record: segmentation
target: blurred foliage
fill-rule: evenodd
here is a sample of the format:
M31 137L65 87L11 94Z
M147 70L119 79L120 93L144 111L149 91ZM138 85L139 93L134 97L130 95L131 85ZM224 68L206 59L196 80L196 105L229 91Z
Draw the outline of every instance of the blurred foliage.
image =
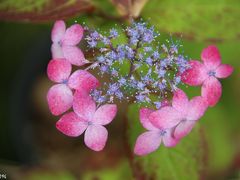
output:
M29 180L51 180L55 179L60 180L74 180L76 179L71 173L62 171L57 172L39 171L35 171L37 172L33 172L28 175L25 176L24 179Z
M52 16L52 12L57 11L61 14L65 13L61 11L69 11L69 7L72 8L71 13L66 14L62 17L71 17L80 13L84 12L93 13L96 9L102 16L113 15L117 16L119 15L123 16L127 16L131 14L134 17L138 17L141 11L144 6L149 0L100 0L102 1L96 0L70 0L66 1L62 0L58 1L50 0L36 0L38 1L30 0L4 0L0 2L0 10L4 11L2 12L3 19L10 18L16 20L20 20L20 21L28 19L34 21L38 20L39 21L45 20L46 21L50 19L56 19L56 17ZM13 15L21 15L20 17ZM48 19L44 15L49 16Z
M102 12L107 14L105 15L115 15L117 16L118 14L114 5L112 5L114 4L109 1L111 0L100 0L102 1L97 0L93 0L91 1L94 6L98 8L96 9L98 9Z
M240 35L239 31L240 27L240 23L238 23L240 15L240 1L236 0L210 0L191 0L193 1L185 0L181 0L176 2L175 0L151 0L146 6L143 11L142 16L149 20L157 27L162 31L170 33L183 34L185 38L188 38L194 40L206 40L212 42L220 41L225 40L240 40Z
M30 22L28 21L37 22L46 21L60 19L58 18L66 19L67 17L71 17L80 13L92 11L94 7L93 6L90 2L91 1L79 0L61 0L57 1L53 0L4 0L0 1L0 19L2 20L9 21L7 20L21 21Z
M117 7L116 8L120 15L124 16L128 16L130 15L135 18L136 17L138 17L140 15L141 11L145 5L149 0L130 0L132 1L126 0L112 0L113 4Z
M238 23L240 15L240 2L237 0L215 0L211 1L205 0L195 0L190 2L187 0L181 0L177 2L174 0L153 0L149 1L145 0L100 0L102 1L95 0L83 1L85 0L55 1L40 0L34 1L30 0L4 0L0 2L0 18L5 19L9 19L21 21L21 20L42 21L54 20L60 17L64 18L76 16L81 13L87 12L89 14L97 14L106 18L115 19L121 16L125 17L131 14L134 18L139 16L149 20L162 31L178 34L183 34L187 39L215 42L226 40L230 40L239 41L240 37L239 28L240 30L240 24ZM55 16L56 12L59 16ZM143 11L140 15L140 13L143 8Z
M100 170L92 172L92 171L86 173L82 178L82 180L91 180L95 179L104 180L122 180L124 179L129 180L133 179L132 175L131 170L127 161L126 161L119 163L118 167L116 167Z
M6 1L2 1L0 4L0 8L1 10L6 9L10 9L8 8L14 9L19 12L26 12L33 11L33 9L37 11L38 11L42 10L43 6L47 4L50 1L46 0L29 0L31 1L27 0L26 1L18 0L8 0Z
M170 32L174 34L172 38L176 39L182 34L183 36L181 40L185 54L191 59L196 59L200 60L200 54L202 49L213 42L219 47L222 57L222 62L230 64L234 66L235 70L232 76L227 79L222 80L223 95L219 103L213 108L209 108L205 115L191 133L178 144L176 148L169 149L162 146L154 153L144 157L139 157L135 156L130 162L142 168L138 169L140 174L158 179L197 179L206 177L206 179L225 179L239 173L235 164L236 158L240 156L240 126L239 115L240 99L239 95L240 89L240 50L239 34L240 4L238 0L222 0L206 1L194 0L190 2L186 0L175 1L173 0L150 0L143 9L143 13L140 16L158 28L161 34L159 41L165 42L169 37ZM41 25L9 23L0 23L0 33L3 35L1 39L1 74L5 88L1 88L1 118L0 125L3 127L0 133L1 147L0 158L4 160L19 161L15 155L17 149L14 149L10 137L14 134L8 128L10 110L8 105L12 90L13 85L16 84L15 78L25 70L20 69L26 60L26 55L32 51L32 46L37 45L42 38L48 36L50 41L50 32L51 26L48 24ZM89 12L81 16L69 19L68 23L71 24L75 21L81 23L85 22L91 27L106 30L114 26L121 29L118 12L113 4L108 0L99 1L95 0L91 1L91 7L87 3L82 6L74 4L74 0L68 1L68 3L59 7L55 4L52 14L41 14L45 7L51 8L51 6L44 6L45 0L35 1L7 0L9 1L0 1L0 19L8 20L6 14L13 7L20 11L31 11L32 7L37 14L29 18L29 14L23 17L14 15L15 19L20 21L28 19L36 21L49 20L63 17L67 18L82 12ZM104 180L119 179L130 179L132 175L131 172L132 168L124 161L113 167L105 167L104 161L102 161L103 168L95 170L91 169L83 174L84 179L93 179L97 177ZM128 133L132 152L134 143L138 135L145 131L141 126L138 117L138 107L134 106L130 106L128 117L129 127ZM46 171L40 173L33 171L33 174L29 175L29 179L75 179L75 175L78 171L71 172L65 171L57 173ZM200 88L182 86L190 97L200 94ZM103 14L96 14L96 11L90 11L92 5L100 9ZM122 142L117 142L119 149L123 147ZM118 137L122 133L120 128L116 133ZM44 161L48 161L48 157L44 157ZM127 64L122 70L128 69ZM67 13L71 8L73 9L71 13ZM85 165L79 163L79 168ZM34 134L40 134L37 130ZM107 146L111 146L111 140ZM56 155L56 159L62 157ZM111 155L106 158L114 158ZM42 57L41 53L36 56ZM8 11L3 11L6 7ZM42 122L44 127L47 125ZM70 139L64 139L66 142ZM29 142L35 144L38 142ZM53 154L57 154L54 150ZM121 121L124 119L117 119ZM121 108L127 108L119 106Z
M223 169L227 166L230 166L232 161L234 158L234 154L236 153L233 146L231 145L230 130L228 120L228 116L226 115L226 111L220 104L219 106L209 109L205 115L206 116L203 116L202 120L204 124L206 138L208 143L208 164L210 169L214 171L215 170L219 169L219 170Z

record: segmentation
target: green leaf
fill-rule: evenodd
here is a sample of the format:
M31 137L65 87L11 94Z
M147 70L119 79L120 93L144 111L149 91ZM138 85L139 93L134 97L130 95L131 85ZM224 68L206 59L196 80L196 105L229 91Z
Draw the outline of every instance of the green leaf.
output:
M85 180L91 180L95 179L104 180L122 180L124 179L129 180L133 179L128 162L126 161L124 161L115 167L102 169L103 170L94 171L90 171L85 174L82 179Z
M236 149L234 149L234 145L232 144L232 140L230 135L231 131L230 125L230 119L225 108L223 107L221 103L216 106L215 107L208 110L202 119L203 124L205 128L206 133L206 137L208 141L209 157L208 163L209 165L209 170L213 171L214 172L219 172L223 170L224 170L230 166L234 157Z
M96 7L101 10L101 11L107 15L118 15L118 14L114 5L113 4L112 2L111 4L111 0L100 0L102 1L96 0L92 0L91 3Z
M167 148L161 145L157 151L150 154L142 157L134 156L134 163L140 165L142 172L140 173L144 174L145 178L148 179L152 178L157 179L186 180L191 180L200 179L201 175L201 171L203 167L204 163L203 159L204 159L205 148L204 143L204 137L200 128L199 123L188 136L182 139L180 143L176 147L172 148ZM139 108L135 105L130 105L128 113L128 119L129 129L128 133L131 147L133 150L134 144L138 136L145 131L141 126L139 121L138 112Z
M28 174L30 175L25 176L24 180L25 179L30 180L43 180L41 179L48 180L56 179L61 180L74 180L76 179L71 173L63 171L59 172L46 171L34 171L30 173Z
M33 10L34 8L37 12L38 11L42 9L44 5L48 4L48 0L42 0L32 1L16 0L8 0L6 1L7 0L0 2L0 9L5 9L9 8L14 9L19 12L28 12Z
M204 40L213 42L225 40L240 40L240 35L239 31L240 27L239 19L240 15L240 1L236 0L224 1L226 0L191 0L193 1L185 0L180 0L176 2L175 0L150 0L145 7L143 11L142 16L147 19L149 18L152 23L162 31L170 33L181 34L186 38L193 40Z

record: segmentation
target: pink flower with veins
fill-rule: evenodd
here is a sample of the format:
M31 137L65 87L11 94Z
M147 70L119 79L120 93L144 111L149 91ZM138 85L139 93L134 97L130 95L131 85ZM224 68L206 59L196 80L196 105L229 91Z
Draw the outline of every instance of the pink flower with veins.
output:
M108 132L104 126L108 124L113 120L116 115L117 111L117 106L114 104L106 104L101 106L97 108L95 103L89 94L84 91L76 91L74 96L73 107L74 112L71 112L64 115L62 117L56 124L57 129L67 136L76 137L81 135L85 130L84 141L86 146L95 151L99 151L103 149L106 143L108 136Z
M188 134L192 129L197 121L197 120L201 118L205 112L208 106L208 105L204 98L200 96L195 97L193 98L189 101L187 96L186 95L182 90L179 89L175 91L172 102L172 106L163 107L163 108L157 111L153 112L150 116L150 120L156 127L165 129L166 128L176 127L174 130L174 136L176 139L180 139Z
M93 89L99 86L99 82L93 75L88 72L84 70L78 70L76 71L70 76L72 68L71 64L67 60L63 59L55 59L50 61L47 68L47 72L49 79L59 84L57 84L52 86L49 90L47 94L47 99L49 107L50 110L53 115L59 115L65 112L72 107L73 99L73 94L71 89L77 90L78 89L82 89L88 92L92 89Z
M167 147L171 147L175 146L178 142L178 139L173 138L173 132L174 128L173 127L163 128L159 128L157 125L156 121L151 121L150 117L152 113L156 112L156 111L146 108L141 108L140 111L140 121L144 128L148 130L149 131L145 132L138 137L135 145L134 152L135 154L140 155L146 155L156 150L157 150L161 143L162 142Z
M80 66L85 64L89 62L85 59L84 55L80 49L76 46L81 40L83 36L83 29L79 24L75 24L66 29L66 26L64 22L65 21L59 20L55 22L55 23L52 30L51 37L53 43L51 49L52 53L52 57L53 59L60 58L64 58L74 65L79 66Z
M212 107L216 105L220 98L222 93L221 83L219 82L217 78L225 78L231 75L233 71L233 67L227 64L221 64L221 57L217 47L213 46L209 46L202 51L201 58L203 62L203 64L198 61L194 60L189 61L191 67L182 74L182 81L187 84L193 86L195 86L202 85L202 89L201 91L202 97L203 97L207 100L208 104Z

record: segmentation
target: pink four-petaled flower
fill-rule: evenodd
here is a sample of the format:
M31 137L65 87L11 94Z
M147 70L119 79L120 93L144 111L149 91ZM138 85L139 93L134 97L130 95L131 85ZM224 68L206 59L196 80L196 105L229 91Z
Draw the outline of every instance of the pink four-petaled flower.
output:
M72 68L71 64L66 60L64 59L56 59L50 61L47 68L47 72L49 79L59 84L57 84L52 86L49 90L47 95L47 99L50 111L55 115L59 115L71 108L73 100L73 94L71 89L75 90L80 89L82 89L88 92L92 89L97 87L99 84L98 80L91 74L88 72L84 70L78 70L76 71L70 76Z
M74 112L71 112L64 115L62 117L56 124L57 129L64 134L68 136L76 137L80 135L85 131L84 141L87 146L91 149L95 151L99 151L103 149L106 143L108 135L108 132L104 126L108 124L112 121L116 114L117 110L117 106L114 104L107 104L103 105L98 108L97 109L96 104L93 100L89 95L89 94L82 90L80 90L75 92L74 96L73 107Z
M56 21L52 30L51 38L53 43L51 49L52 53L52 57L53 59L60 58L64 58L70 62L71 64L79 66L83 65L88 62L85 58L83 53L82 52L76 45L79 43L83 36L83 29L79 24L75 24L66 29L65 21L59 20L57 21Z
M137 140L134 151L138 155L145 155L154 151L158 148L162 140L166 147L170 147L174 146L179 142L181 138L187 135L191 130L195 124L197 120L201 118L206 110L208 106L207 102L200 96L195 97L189 101L187 96L182 90L178 89L174 93L172 104L172 106L165 106L160 109L155 111L145 108L140 109L140 121L144 128L150 130L140 135Z
M201 96L197 96L193 98L189 101L187 96L186 95L182 90L179 89L174 92L174 94L172 102L172 106L164 107L160 110L156 111L150 115L151 121L153 123L159 128L163 128L176 127L174 130L174 138L179 139L180 139L188 134L191 130L197 121L198 120L202 117L206 110L208 106L207 102Z
M147 108L144 108L140 109L140 121L144 128L148 130L149 131L145 132L138 137L135 145L134 152L135 154L140 155L146 155L156 150L157 150L161 143L161 142L167 147L171 147L175 146L178 142L178 139L173 138L173 127L165 128L160 128L156 126L155 122L151 121L150 117L152 113L156 112L155 111Z
M221 84L218 80L217 78L225 78L229 76L233 71L233 67L227 64L221 64L221 57L217 47L213 46L209 46L202 51L201 58L203 62L203 64L198 61L194 60L189 61L191 67L182 74L182 81L187 84L193 86L195 86L202 85L202 89L201 91L202 97L204 97L207 101L209 105L210 106L214 106L219 100L221 96L222 92Z

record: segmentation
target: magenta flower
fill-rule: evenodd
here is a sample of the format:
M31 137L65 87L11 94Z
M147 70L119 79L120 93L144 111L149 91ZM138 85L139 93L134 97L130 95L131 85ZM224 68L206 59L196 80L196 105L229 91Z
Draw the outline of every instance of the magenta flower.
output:
M64 134L68 136L75 137L79 136L85 131L84 141L87 147L95 151L99 151L103 149L106 143L108 136L108 132L104 126L110 123L114 118L117 112L117 106L114 104L107 104L100 106L97 110L96 104L93 100L89 94L84 91L76 91L74 96L73 107L74 112L71 112L64 115L62 117L56 124L56 128Z
M140 121L144 128L148 130L149 131L145 132L138 137L134 148L134 153L138 155L146 155L156 150L157 150L161 143L162 142L167 147L171 147L175 146L178 142L178 139L173 138L173 132L174 128L171 127L167 128L160 128L155 125L156 121L151 121L151 115L156 112L156 111L146 108L141 108L140 111Z
M75 24L66 29L66 26L64 21L60 20L56 21L52 30L52 33L51 38L53 43L51 49L52 53L52 57L53 59L60 58L64 58L70 62L71 64L79 66L83 65L88 62L85 58L83 53L82 52L76 45L79 43L83 36L83 29L79 24Z
M201 92L202 96L206 99L208 103L211 107L216 105L220 98L222 93L221 83L219 82L217 78L225 78L232 74L233 70L233 67L227 64L221 64L221 57L217 47L213 46L209 46L203 50L201 56L201 58L203 62L203 64L198 61L194 60L192 60L188 63L190 63L191 67L182 74L182 81L187 84L193 86L195 86L202 85L202 89Z
M186 95L182 90L179 89L175 91L172 102L172 106L165 107L157 111L156 111L150 115L150 119L153 124L155 124L156 127L165 129L166 128L170 128L176 126L174 130L174 136L176 139L180 139L185 136L191 131L195 124L197 120L201 118L205 112L208 106L208 105L204 98L200 96L195 97L193 98L189 101L187 96Z
M49 79L59 84L57 84L52 86L49 90L47 94L47 99L49 107L50 110L53 115L59 115L65 112L72 107L73 98L73 94L71 89L77 90L78 89L84 89L84 90L89 92L90 90L99 86L99 82L93 75L88 72L84 70L78 70L76 71L70 76L72 68L71 64L67 60L63 59L55 59L50 61L47 68L47 72Z

